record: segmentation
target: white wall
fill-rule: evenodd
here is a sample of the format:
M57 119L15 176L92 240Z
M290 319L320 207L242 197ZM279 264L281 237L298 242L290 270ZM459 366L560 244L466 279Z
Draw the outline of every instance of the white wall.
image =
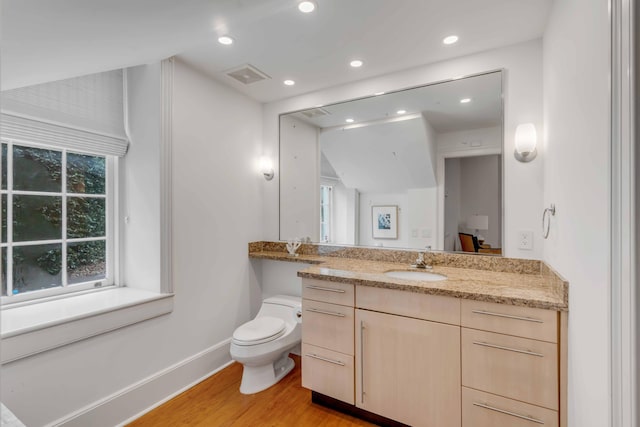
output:
M469 150L490 149L494 148L498 149L502 148L502 138L503 136L501 127L490 127L486 128L482 128L440 133L436 135L438 153L460 152Z
M122 211L120 218L127 217L122 226L123 246L125 250L121 254L121 272L122 284L151 291L159 291L160 287L160 150L158 149L161 136L161 82L160 63L136 67L126 70L128 89L128 109L130 136L130 145L126 156L121 160L120 195Z
M175 68L173 120L173 276L175 292L174 311L167 315L2 366L1 399L30 427L40 426L57 420L108 397L183 360L205 353L204 371L193 372L159 388L149 389L116 411L98 411L101 415L83 425L113 426L209 372L229 360L226 345L216 355L205 352L217 344L224 344L238 325L248 320L257 308L262 295L255 276L257 272L247 258L247 242L261 239L261 187L270 184L258 173L256 159L262 154L260 105L230 89L207 78L177 62Z
M513 141L516 125L525 122L533 122L540 130L542 121L542 44L540 39L529 42L428 65L315 92L263 105L263 121L265 150L278 156L278 114L369 95L379 91L388 91L415 86L459 76L499 69L505 69L504 90L505 110L504 133L504 145L505 217L504 221L505 237L504 253L509 257L542 258L542 241L539 222L543 203L542 160L524 164L516 161L512 155L514 148ZM265 239L278 241L278 187L275 179L273 185L265 187L264 223ZM517 230L534 230L534 251L524 251L517 249Z
M445 219L444 224L445 228L444 233L444 250L448 251L459 250L460 246L458 239L458 234L460 230L461 221L460 206L461 201L460 178L460 158L449 158L445 160L445 207L444 211Z
M468 228L466 224L468 217L475 214L488 216L489 221L488 230L479 230L479 234L485 238L485 242L495 248L501 248L501 209L500 190L501 186L500 177L500 156L495 155L477 156L460 158L460 217L463 227L470 233L475 234L475 230Z
M363 246L396 247L406 248L409 244L409 218L407 214L409 207L409 202L407 193L380 194L378 193L366 193L362 192L359 197L360 201L359 206L359 240L357 244ZM398 206L398 239L374 239L372 225L372 207L377 205L394 205Z
M350 245L354 245L356 241L356 229L358 222L357 214L358 210L355 205L358 201L357 190L345 187L343 183L337 178L332 178L320 177L321 184L332 186L333 189L332 232L330 243Z
M411 189L407 190L408 202L408 212L406 212L409 234L407 247L419 249L424 249L427 245L435 249L436 241L437 213L437 190L435 186L431 188Z
M280 120L281 143L283 148L282 152L287 154L280 157L280 176L283 184L279 191L282 202L281 209L280 236L284 240L309 237L313 241L319 241L319 229L320 219L319 215L320 195L319 182L320 168L320 152L318 144L318 129L292 116L283 116ZM273 184L277 185L277 181L273 180Z
M610 318L609 314L610 294L609 262L610 246L610 197L609 90L609 44L610 40L607 1L562 0L555 2L544 37L544 170L545 206L555 202L557 212L552 221L550 234L544 245L544 259L570 282L569 299L568 365L569 369L569 426L574 427L605 427L610 425L610 398L609 369Z

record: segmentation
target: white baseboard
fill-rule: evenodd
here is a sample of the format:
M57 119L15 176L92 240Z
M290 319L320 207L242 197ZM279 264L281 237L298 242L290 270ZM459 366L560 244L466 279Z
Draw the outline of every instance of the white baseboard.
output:
M82 427L90 426L95 427L122 426L141 416L205 379L232 363L229 351L231 339L229 338L211 347L154 374L115 393L55 421L47 426Z

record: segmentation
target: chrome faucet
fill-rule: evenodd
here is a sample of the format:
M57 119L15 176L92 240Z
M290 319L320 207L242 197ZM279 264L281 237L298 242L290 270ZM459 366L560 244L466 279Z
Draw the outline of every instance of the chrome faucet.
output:
M431 246L426 246L424 251L419 251L418 253L418 257L415 262L415 264L412 264L411 267L423 269L432 269L432 266L428 264L425 258L426 253L431 250Z

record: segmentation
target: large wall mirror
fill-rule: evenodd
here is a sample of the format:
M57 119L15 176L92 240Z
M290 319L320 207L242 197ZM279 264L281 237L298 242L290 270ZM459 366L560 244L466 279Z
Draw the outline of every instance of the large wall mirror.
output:
M297 238L332 244L419 249L428 246L437 250L457 251L461 250L500 254L503 240L502 177L503 116L502 71L496 71L399 91L292 112L280 115L280 240ZM473 245L471 249L466 245L468 234Z

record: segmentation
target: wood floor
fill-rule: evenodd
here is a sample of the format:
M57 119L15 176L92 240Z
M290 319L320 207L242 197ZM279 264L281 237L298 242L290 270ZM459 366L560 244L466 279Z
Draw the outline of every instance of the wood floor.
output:
M330 427L373 426L366 422L312 403L310 391L301 387L300 357L291 355L296 364L294 370L276 385L260 393L252 395L244 395L239 392L242 369L242 365L235 363L145 415L128 425L132 427L157 426L271 426L275 427L302 426L325 426Z

